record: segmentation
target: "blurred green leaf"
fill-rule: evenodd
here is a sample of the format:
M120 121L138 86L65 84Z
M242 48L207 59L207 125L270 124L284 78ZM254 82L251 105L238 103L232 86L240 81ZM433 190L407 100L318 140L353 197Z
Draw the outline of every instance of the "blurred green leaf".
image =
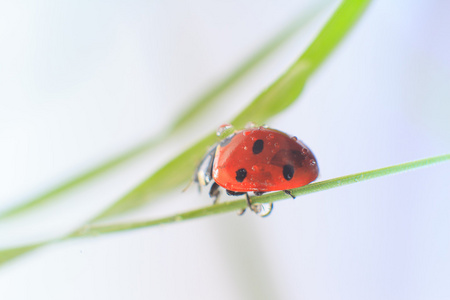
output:
M271 54L308 23L323 9L324 5L329 3L331 1L318 1L314 7L308 11L300 13L295 19L274 38L238 68L227 78L203 96L191 107L186 110L175 123L173 129L178 129L184 127L190 122L196 119L199 115L210 107L212 103L216 102L221 94L230 88L254 68L264 59Z
M86 237L137 229L172 223L176 223L192 219L218 214L237 211L246 208L247 204L245 199L240 199L235 201L220 203L202 208L153 220L136 222L98 225L90 224L83 226L66 237L59 239L32 245L9 249L0 250L0 265L19 256L46 244L73 238ZM419 168L450 161L450 154L437 156L387 167L326 180L314 183L295 189L291 190L292 194L298 197L309 194L360 182ZM275 192L259 196L252 197L252 203L271 203L291 197L282 192Z
M57 197L77 187L90 180L95 178L132 159L146 152L159 142L162 139L154 139L145 142L138 146L90 170L63 183L59 186L40 195L35 198L18 205L6 211L0 213L0 220L16 216L49 203L58 199Z
M250 121L260 124L265 122L269 118L284 110L298 98L307 80L350 30L362 14L370 0L346 0L340 5L312 43L300 57L283 75L261 94L231 122L237 128L242 128ZM155 195L176 187L189 179L207 148L215 142L214 135L211 134L184 152L167 164L130 192L92 220L94 222L102 219L120 214L139 207L153 199Z
M62 183L58 186L34 198L0 213L0 220L20 214L49 203L58 199L57 197L97 177L142 154L147 152L174 134L193 120L213 103L217 101L220 95L224 93L255 67L282 45L322 10L324 6L329 1L321 1L307 12L303 12L291 22L259 51L253 55L233 72L193 103L192 106L183 112L168 131L155 138L152 138L112 159L105 162L81 174ZM143 188L138 187L136 193ZM157 174L165 173L163 170ZM163 188L160 192L167 190ZM208 142L214 142L208 139Z
M51 242L44 242L42 243L41 243L19 247L8 249L0 250L0 265L2 265L7 262L24 254L36 249L41 246L46 245Z
M93 221L102 219L106 217L113 216L141 206L158 195L173 189L188 180L193 173L196 163L198 163L209 146L216 142L217 138L214 133L203 139L193 146L188 149L165 165L135 188L96 217Z

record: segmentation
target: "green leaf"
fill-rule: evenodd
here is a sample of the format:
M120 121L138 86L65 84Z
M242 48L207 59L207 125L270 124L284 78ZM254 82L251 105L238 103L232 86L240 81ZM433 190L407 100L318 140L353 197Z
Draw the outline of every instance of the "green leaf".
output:
M323 7L326 2L322 2L309 11L303 12L291 22L259 51L252 56L221 82L207 92L192 104L192 106L182 113L171 128L158 137L149 139L141 144L123 153L122 154L62 183L58 186L34 198L0 213L0 220L18 215L26 212L59 199L58 197L71 190L83 184L112 170L122 164L131 160L148 151L174 134L193 120L214 102L218 100L220 95L224 93L255 67L270 55L296 33L318 13ZM136 193L143 188L138 187ZM165 173L162 169L158 174ZM164 191L167 189L161 189L159 193Z
M83 226L67 236L62 238L36 244L9 249L0 250L0 265L30 251L47 244L68 239L92 236L125 231L149 227L173 223L177 223L188 220L218 214L238 211L247 207L246 199L240 199L235 201L221 203L190 211L152 220L136 222L98 225L93 224ZM290 191L297 197L326 190L394 174L450 161L450 154L437 156L387 167L340 177L310 184ZM252 203L271 203L291 197L282 192L275 192L252 198Z
M261 94L231 122L237 128L242 128L250 121L260 124L265 122L269 118L284 110L298 98L307 80L312 74L330 54L349 31L363 13L370 0L348 0L343 1L313 42L294 64L277 80L266 90ZM189 179L197 164L209 145L215 142L212 134L184 152L167 164L130 192L91 221L96 221L123 213L139 207L153 199L159 193L176 187Z

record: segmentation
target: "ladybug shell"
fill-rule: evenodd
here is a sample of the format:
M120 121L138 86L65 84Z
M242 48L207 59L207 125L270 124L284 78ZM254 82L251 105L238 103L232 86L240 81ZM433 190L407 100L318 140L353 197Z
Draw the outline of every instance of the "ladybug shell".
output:
M263 192L283 190L287 190L303 186L315 180L318 175L318 166L315 158L311 151L301 141L282 132L268 128L260 127L237 132L220 143L217 147L214 160L213 171L213 178L217 184L228 190L238 192Z

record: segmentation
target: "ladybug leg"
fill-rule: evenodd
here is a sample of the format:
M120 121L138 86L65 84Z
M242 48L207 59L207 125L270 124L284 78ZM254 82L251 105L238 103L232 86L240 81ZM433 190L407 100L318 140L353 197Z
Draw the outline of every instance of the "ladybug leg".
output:
M247 204L249 200L248 199L248 194L244 192L236 192L228 190L226 190L227 194L233 196L237 196L245 194L247 195ZM240 216L244 214L246 210L247 209L243 209L237 214Z
M250 207L253 211L251 200L247 192L236 192L228 190L227 189L227 194L233 196L246 195L246 198L249 209Z
M248 193L245 193L248 207L256 214L261 214L262 208L261 204L252 204L251 199Z
M262 214L263 210L262 209L262 205L260 204L252 204L251 199L248 193L246 192L236 192L228 190L227 189L227 194L233 196L237 196L245 194L248 207L251 210L255 213L264 217L268 216L271 212L273 208L273 203L270 203L270 206L268 212L264 212L264 214ZM258 196L263 194L265 192L255 192L255 196L256 194ZM246 209L243 209L240 213L237 214L242 215L246 211Z
M297 198L293 195L292 195L291 191L287 190L284 190L284 193L290 196L294 199Z
M250 198L248 193L245 193L248 207L253 211L256 212L254 209L254 206L253 206Z
M209 192L209 196L212 198L214 198L213 203L214 204L216 204L218 201L220 194L219 186L218 184L214 182L211 187L211 188Z
M244 208L245 209L241 209L237 214L240 216L241 216L245 213L246 209Z

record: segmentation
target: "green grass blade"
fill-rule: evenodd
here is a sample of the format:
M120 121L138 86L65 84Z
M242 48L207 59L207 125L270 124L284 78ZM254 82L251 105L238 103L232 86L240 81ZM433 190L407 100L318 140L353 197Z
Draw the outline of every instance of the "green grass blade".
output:
M312 74L317 69L349 32L356 22L362 15L370 1L368 0L347 0L342 3L331 17L313 42L293 65L274 83L237 116L232 123L237 128L242 127L250 121L258 124L262 124L269 118L284 110L296 100L300 94L307 80Z
M306 81L349 31L363 13L370 0L346 0L341 4L313 42L294 64L274 83L260 95L241 113L231 123L237 128L241 128L250 121L260 124L285 109L297 99L301 92ZM95 221L123 213L141 206L153 199L156 194L175 187L189 179L197 164L209 145L214 143L214 134L205 138L164 166L133 190L92 220Z
M221 203L194 210L157 219L146 221L114 224L98 225L86 225L77 230L65 237L36 244L9 249L0 250L0 265L44 245L73 238L86 237L137 229L179 222L208 216L218 214L238 211L246 207L247 204L245 199L240 199L235 201ZM381 177L395 174L436 164L450 161L450 154L437 156L387 167L345 176L314 183L292 190L292 194L296 196L300 196L335 188ZM267 203L279 201L291 197L282 192L277 192L251 198L253 203Z
M196 118L209 105L218 100L220 95L224 93L255 67L265 59L308 23L323 7L326 2L322 2L309 11L303 12L289 24L270 41L258 52L245 62L221 82L206 93L196 101L178 118L170 129L159 137L148 140L116 157L62 183L58 186L34 198L0 213L0 220L7 218L12 217L49 203L58 199L57 197L77 187L90 180L108 172L122 164L148 151L182 128L188 123Z
M246 200L243 198L238 200L229 202L221 203L190 211L158 219L148 221L103 225L87 225L78 230L68 237L79 237L123 231L172 223L228 212L239 211L247 206ZM296 196L301 196L326 190L394 174L416 169L423 167L445 162L450 161L450 154L437 156L387 167L363 172L327 180L314 183L295 189L291 190L292 194ZM253 203L270 203L291 197L281 191L251 198Z

